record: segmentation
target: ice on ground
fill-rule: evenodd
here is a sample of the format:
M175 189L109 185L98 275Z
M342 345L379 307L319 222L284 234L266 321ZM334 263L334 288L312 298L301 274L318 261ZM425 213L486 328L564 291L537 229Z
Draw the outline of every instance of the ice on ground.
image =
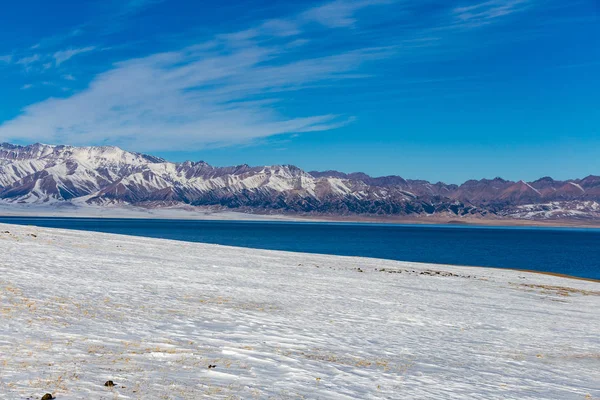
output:
M279 252L103 234L0 224L0 399L38 399L48 391L58 399L301 399L583 399L600 398L600 287L599 283L509 270L443 266L368 259ZM114 381L115 387L103 386L108 379Z

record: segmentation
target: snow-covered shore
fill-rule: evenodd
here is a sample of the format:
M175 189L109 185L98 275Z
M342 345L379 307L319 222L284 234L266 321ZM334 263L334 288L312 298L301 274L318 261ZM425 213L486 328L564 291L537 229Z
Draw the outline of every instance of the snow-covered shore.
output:
M37 399L49 391L59 399L183 399L212 398L235 399L433 399L581 399L600 398L600 283L508 270L430 265L357 258L288 253L102 234L0 224L0 399ZM114 380L115 387L104 387L106 380Z
M275 214L254 214L242 212L220 210L207 207L180 206L156 208L146 208L126 205L118 206L99 206L69 203L65 204L58 203L46 205L32 204L9 204L0 202L0 216L43 217L49 217L98 218L122 218L145 219L175 219L198 220L260 221L317 221L317 219L305 217L301 218L291 216Z

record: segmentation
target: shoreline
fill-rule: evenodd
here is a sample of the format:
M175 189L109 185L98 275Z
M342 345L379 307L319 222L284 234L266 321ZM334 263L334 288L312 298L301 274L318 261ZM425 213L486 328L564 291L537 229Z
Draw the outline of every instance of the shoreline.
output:
M454 216L450 217L427 216L419 217L399 217L312 215L278 214L265 214L251 213L229 210L218 210L199 208L171 208L149 209L138 207L112 208L93 207L71 208L67 207L61 208L28 207L24 206L15 207L0 204L0 218L71 218L100 219L141 219L207 221L276 222L349 223L380 224L409 225L440 225L474 227L488 227L559 228L600 229L600 221L555 220L547 221L511 219L490 219L474 218L458 219Z
M473 268L484 268L500 270L509 270L521 272L538 274L556 277L560 278L578 280L591 282L600 284L600 279L588 278L571 275L552 272L538 271L534 270L511 268L489 267L477 266ZM467 267L469 268L473 266L464 266L462 265L458 267Z
M470 268L489 269L502 271L505 270L537 274L575 280L587 281L600 284L600 279L584 277L548 271L542 271L518 268L486 266L476 265L452 264L428 262L397 260L384 258L357 256L352 256L324 253L314 253L298 251L284 250L273 250L261 248L230 245L218 244L214 245L238 249L244 249L264 251L275 251L299 255L303 254L308 255L314 255L340 257L351 257L366 258L376 260L380 260L383 262L396 262L459 268ZM0 221L0 225L7 225L21 227L34 227L40 229L62 229L75 232L90 233L98 233L102 234L123 236L132 238L151 239L157 240L176 241L191 244L198 244L213 245L212 243L153 237L136 235L132 235L124 233L110 233L98 231L92 231L64 228L44 227L33 225L12 224L5 221ZM73 217L71 218L94 219L94 217ZM239 221L242 222L265 222L263 221ZM224 220L224 222L236 222L234 221ZM14 218L21 218L17 216Z

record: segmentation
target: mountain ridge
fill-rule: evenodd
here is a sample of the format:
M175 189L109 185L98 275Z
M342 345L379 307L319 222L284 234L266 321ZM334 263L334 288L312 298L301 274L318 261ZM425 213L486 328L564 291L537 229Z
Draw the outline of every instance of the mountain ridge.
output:
M293 165L250 166L246 164L226 167L215 167L203 161L170 162L162 158L140 153L126 151L114 146L90 146L82 147L36 143L26 146L2 143L0 147L0 202L11 204L48 204L79 201L95 205L123 204L158 208L175 204L210 206L256 212L296 213L330 215L421 216L437 215L515 218L520 219L600 219L600 177L592 175L579 179L555 180L548 176L531 182L506 180L502 178L469 180L461 184L432 183L425 180L406 179L396 175L373 177L361 172L345 173L333 170L307 172Z

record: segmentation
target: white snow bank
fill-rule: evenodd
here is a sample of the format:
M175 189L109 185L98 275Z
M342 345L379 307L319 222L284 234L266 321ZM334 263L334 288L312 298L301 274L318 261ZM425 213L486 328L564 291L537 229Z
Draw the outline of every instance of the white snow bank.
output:
M195 399L199 398L248 399L435 399L580 399L600 397L600 287L598 283L506 270L429 265L356 258L290 253L0 224L0 398L13 399L38 398L50 391L59 399ZM111 379L118 385L109 389L102 384Z
M199 207L182 205L170 207L147 208L123 204L115 205L89 205L79 201L73 202L61 202L49 204L17 204L3 202L0 198L0 216L58 217L112 218L171 219L204 220L265 221L318 221L307 217L298 217L276 214L255 214L236 211L219 210L209 207Z

